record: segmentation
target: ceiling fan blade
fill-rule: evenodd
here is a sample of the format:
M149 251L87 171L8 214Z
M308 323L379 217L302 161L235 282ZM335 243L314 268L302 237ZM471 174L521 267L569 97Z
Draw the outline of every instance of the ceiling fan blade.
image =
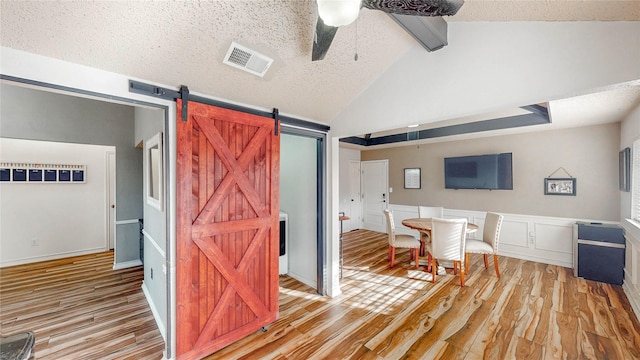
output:
M338 27L329 26L324 23L320 17L318 17L314 37L312 55L312 61L322 60L325 56L327 52L338 29Z
M388 13L421 16L446 16L455 15L464 3L464 0L362 0L362 6L369 9L378 10Z

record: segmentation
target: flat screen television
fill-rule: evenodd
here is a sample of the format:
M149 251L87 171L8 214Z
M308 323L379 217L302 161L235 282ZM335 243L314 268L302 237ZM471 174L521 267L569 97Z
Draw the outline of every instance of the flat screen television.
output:
M495 154L455 157L444 158L445 172L445 189L478 189L501 190L513 190L512 165L512 153L503 153L499 154Z

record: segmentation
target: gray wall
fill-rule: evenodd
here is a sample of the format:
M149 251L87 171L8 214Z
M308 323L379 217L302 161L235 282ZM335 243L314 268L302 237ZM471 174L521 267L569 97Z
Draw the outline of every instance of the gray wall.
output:
M408 146L385 149L362 151L362 161L389 159L389 186L393 188L390 198L391 204L442 206L446 208L484 211L489 210L517 214L618 221L620 217L620 197L618 189L618 155L620 140L620 122L605 125L482 138L478 139ZM513 180L514 190L453 190L444 188L444 157L510 152L513 156ZM544 179L561 166L576 179L577 196L556 196L544 195ZM403 168L418 167L422 169L421 189L403 189ZM554 177L568 177L563 171L559 171Z
M135 110L135 143L145 142L159 132L164 132L164 111L159 109L137 108ZM144 194L146 194L146 184L143 184L143 199L142 201L144 209L144 228L155 241L162 250L166 252L166 219L164 211L160 211L154 207L147 204ZM164 208L166 209L166 198ZM141 181L143 177L141 174Z
M166 237L167 229L166 224L167 198L162 211L146 203L146 198L143 202L144 214L144 230L147 234L144 240L144 279L143 286L149 303L157 317L158 326L166 341L167 311L167 303L166 258ZM164 132L164 118L165 114L163 110L136 107L135 112L135 122L136 126L135 137L136 144L146 141L159 132ZM143 182L143 195L147 190L147 184ZM165 155L168 149L164 147ZM143 156L147 156L146 152Z

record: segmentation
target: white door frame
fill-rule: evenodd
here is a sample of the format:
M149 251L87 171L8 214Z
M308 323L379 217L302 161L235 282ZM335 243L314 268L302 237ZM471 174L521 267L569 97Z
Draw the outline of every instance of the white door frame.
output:
M359 229L363 227L362 222L362 212L363 208L361 186L361 161L357 160L349 160L349 198L348 207L349 211L346 215L351 219L343 222L343 231L347 232L355 229Z
M106 199L107 211L106 235L107 249L115 249L116 219L116 155L115 150L106 152ZM114 257L114 263L115 261L115 255Z

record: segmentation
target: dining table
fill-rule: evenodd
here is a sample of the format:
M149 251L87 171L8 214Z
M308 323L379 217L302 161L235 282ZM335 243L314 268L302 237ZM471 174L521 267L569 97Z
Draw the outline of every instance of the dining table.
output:
M432 225L432 218L409 218L402 220L402 224L407 227L422 232L420 233L425 233L430 236ZM479 229L478 225L471 223L467 223L466 233L467 235L475 232Z
M411 229L419 231L421 234L421 244L420 255L424 256L425 239L427 235L430 239L431 234L432 224L432 218L408 218L403 220L402 219L402 224L407 227ZM466 231L466 235L476 232L479 228L479 226L473 223L467 223ZM420 265L427 265L427 259L420 259ZM442 265L445 267L451 267L447 261L444 261ZM443 271L439 270L438 272L439 274Z

